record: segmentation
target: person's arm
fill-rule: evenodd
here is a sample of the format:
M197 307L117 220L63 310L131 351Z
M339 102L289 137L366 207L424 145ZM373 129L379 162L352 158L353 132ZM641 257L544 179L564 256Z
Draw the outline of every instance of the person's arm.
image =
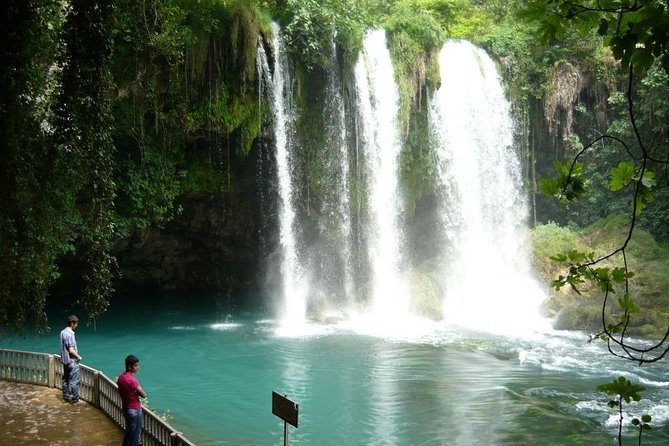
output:
M143 388L142 389L141 385L138 385L137 389L136 390L137 395L138 395L143 398L147 398L147 395Z
M82 360L82 356L78 354L76 350L75 350L73 346L69 347L68 352L72 358L73 357L76 361L80 362Z

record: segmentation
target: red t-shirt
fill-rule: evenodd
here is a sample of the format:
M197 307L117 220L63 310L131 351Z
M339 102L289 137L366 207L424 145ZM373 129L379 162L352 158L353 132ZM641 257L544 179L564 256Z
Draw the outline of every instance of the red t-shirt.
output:
M123 409L141 409L141 403L137 394L137 388L139 387L139 383L132 373L126 371L119 375L117 382L122 402Z

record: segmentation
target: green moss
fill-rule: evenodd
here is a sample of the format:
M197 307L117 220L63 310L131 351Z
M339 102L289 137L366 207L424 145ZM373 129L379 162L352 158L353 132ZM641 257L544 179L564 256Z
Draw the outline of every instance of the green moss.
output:
M535 270L541 279L547 283L549 283L556 278L558 274L562 273L563 266L551 260L550 257L567 252L572 249L587 251L587 247L580 242L580 234L576 231L568 227L562 227L552 221L547 224L536 226L531 232L531 240L533 248L533 263Z
M385 27L387 31L389 45L395 71L395 77L400 93L400 123L405 134L409 127L412 110L419 106L423 89L428 82L428 72L430 76L430 85L438 84L438 59L437 55L444 42L444 30L441 24L430 10L415 7L414 3L407 1L402 1L397 4L392 14L388 19Z
M295 127L300 150L297 161L305 189L305 194L302 198L302 205L308 215L314 203L323 202L327 191L336 189L332 175L334 153L328 151L326 140L327 136L327 130L324 118L325 90L322 86L327 85L327 73L320 69L307 70L303 68L296 68L296 107L299 111L298 121Z
M590 305L588 306L572 306L564 307L558 314L554 324L554 328L560 330L582 330L592 332L597 332L601 331L601 307L597 305Z
M433 90L439 84L440 74L438 62L438 53L444 42L444 30L437 12L439 5L418 5L412 1L400 1L395 6L385 24L394 70L394 75L400 97L399 123L404 142L404 146L400 159L401 183L403 187L407 212L412 213L418 199L425 194L430 192L434 183L435 167L433 153L430 146L427 118L427 90Z
M436 183L436 165L434 152L431 146L428 125L428 118L427 101L411 115L409 130L404 149L401 153L400 162L401 183L403 188L406 211L409 215L413 213L417 202L422 196L431 193Z
M442 304L443 292L435 279L428 274L415 270L404 274L406 280L409 285L410 293L412 297L411 308L412 313L423 317L435 320L439 320L443 319L443 309Z

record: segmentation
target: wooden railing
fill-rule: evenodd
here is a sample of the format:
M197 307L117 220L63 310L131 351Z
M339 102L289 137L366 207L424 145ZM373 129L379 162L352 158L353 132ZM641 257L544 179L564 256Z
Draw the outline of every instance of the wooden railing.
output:
M0 349L0 379L17 382L60 388L63 374L63 366L58 355L4 349ZM80 365L81 379L79 386L80 398L101 410L120 428L124 428L124 420L120 396L116 383L101 372L84 365ZM147 408L143 408L142 444L154 446L196 446L179 432Z

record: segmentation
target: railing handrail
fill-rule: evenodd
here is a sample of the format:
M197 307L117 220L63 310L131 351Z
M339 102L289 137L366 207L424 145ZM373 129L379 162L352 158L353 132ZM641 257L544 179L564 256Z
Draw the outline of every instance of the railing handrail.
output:
M59 355L18 350L0 349L0 379L55 388L59 388L63 373L62 363ZM121 428L125 425L121 402L117 384L102 372L81 364L80 398L86 401L100 410L116 424ZM143 413L142 444L147 445L174 446L196 446L180 432L149 409L144 406Z

